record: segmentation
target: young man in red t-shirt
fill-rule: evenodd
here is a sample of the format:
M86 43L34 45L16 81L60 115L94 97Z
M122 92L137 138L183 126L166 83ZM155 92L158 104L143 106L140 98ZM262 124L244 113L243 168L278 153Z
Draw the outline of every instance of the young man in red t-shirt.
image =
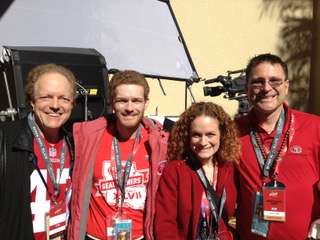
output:
M162 126L153 120L145 118L144 114L149 102L149 86L144 76L136 71L127 70L115 74L109 84L109 95L114 114L88 122L74 124L73 131L75 142L75 164L73 172L73 192L71 214L71 223L68 233L68 240L89 239L109 239L126 235L127 239L153 239L153 222L155 210L154 204L157 187L166 158L168 132L161 130Z

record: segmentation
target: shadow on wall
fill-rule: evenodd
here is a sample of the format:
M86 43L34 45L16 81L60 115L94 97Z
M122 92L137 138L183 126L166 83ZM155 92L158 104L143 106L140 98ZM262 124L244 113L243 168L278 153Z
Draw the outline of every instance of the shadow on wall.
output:
M313 1L311 0L262 0L262 10L261 15L268 15L270 18L274 16L274 12L279 12L279 20L282 21L282 27L280 31L278 47L279 55L288 65L289 70L290 88L288 99L291 107L303 111L307 111L309 95L310 67L311 63L312 30Z

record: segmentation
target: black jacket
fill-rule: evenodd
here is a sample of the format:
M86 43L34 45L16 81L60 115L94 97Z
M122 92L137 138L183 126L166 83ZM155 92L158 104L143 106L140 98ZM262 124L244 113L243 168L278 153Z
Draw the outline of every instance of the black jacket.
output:
M3 240L34 240L32 221L32 217L30 205L30 176L35 168L35 167L29 154L33 152L33 135L30 129L26 118L12 122L6 122L0 123L0 208L0 235ZM74 158L72 139L66 134L66 141L69 147L72 163Z

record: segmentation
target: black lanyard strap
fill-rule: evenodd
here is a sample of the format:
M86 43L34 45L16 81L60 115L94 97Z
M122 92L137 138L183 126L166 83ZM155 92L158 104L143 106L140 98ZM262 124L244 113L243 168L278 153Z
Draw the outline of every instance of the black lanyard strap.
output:
M285 117L285 112L283 108L282 110L276 126L276 133L271 145L269 154L268 155L266 160L265 160L263 155L262 150L259 145L258 140L252 125L250 124L249 123L251 141L253 145L256 156L261 169L262 169L264 177L268 177L271 169L273 165L274 161L277 156L277 149L279 145L281 135L284 127Z
M228 218L226 213L224 209L224 207L226 200L226 191L223 187L223 191L221 199L220 199L210 183L209 182L202 169L198 168L196 171L207 193L207 196L210 208L216 222L216 226L214 229L219 232L219 221L222 215L222 217L226 225L227 227L228 225ZM219 206L219 209L216 207ZM218 210L218 214L217 211L217 209Z
M139 142L141 129L141 125L140 125L137 131L132 150L125 165L125 169L123 179L122 176L122 172L121 159L119 142L117 138L118 133L116 128L115 131L115 135L113 139L113 145L115 156L117 175L118 186L121 192L121 197L120 208L122 208L125 196L125 191L129 177L132 163L133 156L136 154L137 148L137 143Z
M59 185L66 158L66 146L65 139L63 139L63 144L60 153L60 171L59 182L56 181L56 178L54 172L53 167L50 160L49 155L41 136L39 131L33 118L32 114L31 112L28 116L28 123L31 130L35 138L40 151L43 158L49 175L53 185L54 189L54 196L56 199L59 195L60 191L60 185ZM38 170L39 174L43 181L46 186L47 190L50 191L45 180L44 182L44 178L42 175L37 163L33 157L33 161L37 170ZM49 191L49 195L51 196L52 195Z
M48 193L51 198L52 196L52 195L49 189L45 179L44 178L41 172L37 163L37 160L35 155L33 154L35 153L30 153L30 155L32 159L32 161L42 181L47 190Z

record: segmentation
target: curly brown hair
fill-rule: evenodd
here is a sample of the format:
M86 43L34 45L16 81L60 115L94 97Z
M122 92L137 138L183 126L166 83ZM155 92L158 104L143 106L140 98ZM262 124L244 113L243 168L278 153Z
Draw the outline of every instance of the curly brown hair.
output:
M63 66L52 63L48 63L48 64L39 65L33 68L28 74L28 81L24 89L25 95L25 99L29 106L31 106L31 103L34 99L34 88L35 84L42 75L50 73L58 73L66 77L69 82L71 86L73 104L75 104L75 100L77 97L77 90L76 79L73 73L69 70Z
M216 155L217 158L220 165L226 165L238 162L240 155L240 146L239 133L238 129L236 125L229 115L224 111L222 107L214 103L210 102L198 102L190 106L187 110L182 113L177 121L174 125L170 134L168 145L168 162L177 159L183 159L188 161L188 155L191 152L189 143L190 139L190 125L197 117L202 116L207 116L212 117L218 120L219 124L219 128L221 136L220 143L220 147Z

